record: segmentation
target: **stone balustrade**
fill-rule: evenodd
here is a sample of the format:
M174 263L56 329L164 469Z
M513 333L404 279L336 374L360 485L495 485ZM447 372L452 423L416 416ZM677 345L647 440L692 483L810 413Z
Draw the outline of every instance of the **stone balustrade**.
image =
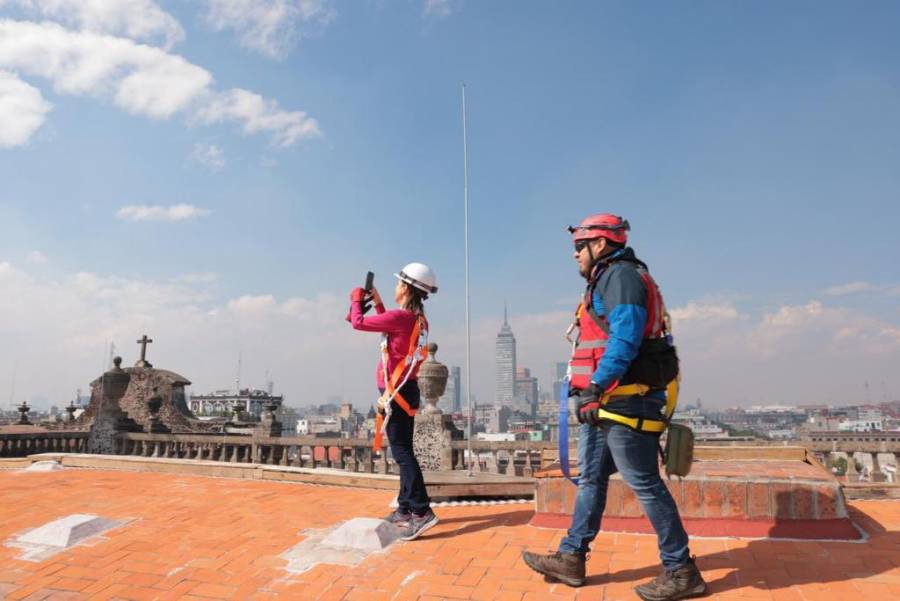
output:
M327 468L366 473L397 473L397 468L387 448L380 452L373 452L370 439L321 438L312 436L288 437L264 437L243 435L138 433L126 432L116 434L115 454L123 455L193 459L239 463L252 463L310 468ZM854 441L852 433L846 433L839 440L806 440L799 443L813 453L820 463L830 472L840 456L848 459L847 481L856 482L861 479L879 483L894 479L883 468L893 454L895 465L900 465L900 442L895 450L891 448L893 433L885 433L884 440L871 440L872 434L865 435L866 440ZM473 457L470 468L477 473L530 476L541 467L541 456L548 452L552 455L557 448L557 442L505 441L472 441L471 446ZM0 433L0 457L11 458L41 453L87 453L88 433L83 431ZM450 442L452 470L464 471L469 469L468 453L469 443L463 439ZM856 468L857 460L864 465L863 475ZM719 446L703 440L699 445L713 447ZM783 446L768 442L765 446Z
M116 455L193 459L237 463L252 463L310 468L327 468L366 473L398 473L396 465L386 447L382 453L373 452L371 440L362 439L324 438L311 436L289 437L262 437L227 435L121 433L116 436ZM472 446L474 471L485 473L530 476L539 468L541 450L555 448L555 442L493 442L473 441ZM468 446L466 441L452 441L453 470L467 470L468 466L465 458Z
M289 437L263 437L238 435L167 434L121 433L116 436L116 454L136 456L190 459L236 463L250 463L308 468L330 468L353 472L374 473L390 473L397 469L389 453L374 453L371 441L364 439L322 438L311 436Z
M85 432L45 431L47 432L0 433L0 457L7 458L24 457L32 454L43 453L81 453L86 452L87 442L89 434Z
M530 441L472 441L471 446L473 457L472 470L476 472L524 476L530 476L541 467L541 452L557 449L559 443L547 441L534 442ZM452 457L452 469L457 470L468 470L467 452L469 447L468 441L451 441Z

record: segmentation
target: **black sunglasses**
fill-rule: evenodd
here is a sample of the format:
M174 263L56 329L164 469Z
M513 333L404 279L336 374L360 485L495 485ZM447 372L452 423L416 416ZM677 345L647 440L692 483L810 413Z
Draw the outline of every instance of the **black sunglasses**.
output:
M588 245L589 241L590 240L577 240L579 241L575 241L574 246L576 252L579 253Z

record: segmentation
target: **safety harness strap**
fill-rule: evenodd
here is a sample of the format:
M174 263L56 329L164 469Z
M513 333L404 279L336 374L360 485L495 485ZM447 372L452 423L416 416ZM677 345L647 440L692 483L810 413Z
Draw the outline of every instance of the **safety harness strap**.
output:
M427 357L427 330L424 326L424 317L419 313L410 336L410 347L404 360L396 365L389 378L387 373L389 357L387 335L383 336L381 344L382 354L382 367L384 375L385 390L377 403L380 410L376 415L376 426L373 446L376 450L380 449L383 443L383 436L390 418L391 410L391 401L395 401L410 417L414 417L419 409L412 408L399 391L405 384L417 365Z
M622 396L643 395L652 390L649 386L641 384L631 384L619 386L615 388L601 397L601 407L598 411L598 416L602 419L621 424L639 432L657 434L661 434L667 427L677 404L679 389L678 377L669 383L666 389L667 396L664 420L654 420L645 418L631 417L612 412L602 408L612 397ZM563 476L577 486L579 479L571 476L569 462L569 395L570 387L569 378L565 377L560 387L559 410L559 456L560 468Z

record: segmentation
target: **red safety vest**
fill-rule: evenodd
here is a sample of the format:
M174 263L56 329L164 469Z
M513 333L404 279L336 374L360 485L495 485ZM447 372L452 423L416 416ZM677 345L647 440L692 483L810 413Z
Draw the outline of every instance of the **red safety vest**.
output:
M609 325L607 317L598 315L593 309L592 300L593 292L603 271L599 270L598 274L589 283L582 301L576 311L576 321L580 332L573 347L573 353L569 363L570 383L571 388L586 389L603 356L609 336ZM635 265L647 291L647 320L643 334L643 339L652 339L664 336L667 329L665 321L666 311L662 296L657 285L644 266ZM614 382L610 388L617 386L619 382Z

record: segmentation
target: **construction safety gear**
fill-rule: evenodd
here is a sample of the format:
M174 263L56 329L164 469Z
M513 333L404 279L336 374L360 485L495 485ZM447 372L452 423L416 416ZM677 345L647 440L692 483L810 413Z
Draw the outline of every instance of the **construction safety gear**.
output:
M635 587L635 591L639 597L645 601L673 601L702 596L707 593L707 585L695 563L692 557L686 564L674 570L665 570L652 581Z
M668 330L667 314L662 296L646 265L635 258L628 261L634 264L647 292L647 318L639 351L621 380L612 384L601 397L597 417L620 423L638 431L654 433L660 433L664 431L677 403L678 389L678 358ZM581 391L587 390L594 384L591 379L602 359L609 337L610 328L607 316L598 314L593 307L593 293L604 269L596 269L588 283L584 297L576 310L574 322L565 334L572 344L572 353L567 376L570 387ZM664 420L655 420L622 415L602 408L613 397L644 395L651 391L666 389L667 397Z
M408 284L427 294L434 293L438 291L436 276L433 270L428 266L422 263L417 262L413 262L406 265L399 273L394 273L395 277Z
M573 236L573 242L605 238L615 243L623 245L627 244L627 232L631 229L628 221L618 216L607 213L588 216L577 226L568 226L568 230Z
M544 575L546 579L558 580L572 587L578 587L583 585L585 581L585 555L580 553L563 553L559 552L545 555L526 551L522 553L524 562L533 570Z
M579 395L577 417L579 423L588 423L595 426L599 425L598 412L600 408L600 399L602 392L596 384L591 383L585 390L580 391Z
M569 364L572 387L584 390L590 385L592 377L603 356L609 336L609 321L606 315L600 315L594 310L592 301L594 290L599 279L598 274L589 281L584 296L575 313L575 319L569 330L569 338L573 343L573 353ZM647 355L664 350L663 346L669 347L665 305L658 287L643 263L638 263L636 268L647 292L647 318L643 333L644 342L638 355L632 363L638 362L642 354ZM663 388L668 382L647 382L651 384L659 384L657 388ZM571 333L578 329L577 336L572 340Z
M391 413L391 401L395 402L411 417L415 416L418 409L412 408L399 391L419 364L427 358L427 339L428 335L427 322L423 314L419 313L416 317L416 321L410 337L410 347L404 360L396 365L392 374L388 374L389 355L388 350L388 334L382 334L381 345L383 377L385 388L384 392L377 402L376 426L373 446L375 450L380 450L383 442L383 435L386 430Z

